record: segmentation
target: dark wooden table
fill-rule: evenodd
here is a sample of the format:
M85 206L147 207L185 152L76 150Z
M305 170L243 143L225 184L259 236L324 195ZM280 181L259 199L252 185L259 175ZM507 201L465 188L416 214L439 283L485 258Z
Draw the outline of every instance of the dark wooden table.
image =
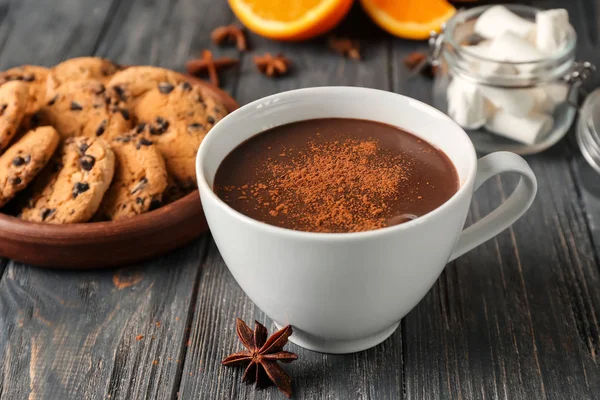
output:
M553 148L528 159L539 180L539 194L530 211L510 229L447 266L444 273L423 301L404 319L397 333L376 348L353 355L322 355L290 345L290 350L299 353L299 361L285 367L293 377L295 399L600 399L600 179L584 162L571 135ZM241 347L235 336L234 321L238 316L249 322L256 318L274 330L272 322L243 294L226 267L208 233L186 247L149 262L120 269L86 272L45 270L7 260L0 262L0 399L278 399L283 397L275 388L260 392L241 383L241 369L220 367L220 359ZM151 64L181 70L185 60L212 46L208 37L212 28L235 21L224 0L0 0L0 68L27 63L50 65L74 56L99 55L124 64ZM327 85L356 85L389 90L431 102L431 82L421 76L410 80L401 60L411 51L426 49L426 43L394 39L374 27L357 8L337 31L365 40L364 62L352 62L327 51L324 39L296 44L277 43L251 35L254 52L284 52L295 64L294 74L274 81L256 73L251 53L241 54L241 68L223 74L224 87L243 104L269 94L301 87ZM579 57L600 64L600 0L541 0L529 2L544 8L567 7L579 36ZM476 193L468 223L488 213L508 195L516 183L513 176L493 179ZM217 55L239 56L234 48L214 49ZM590 90L600 83L598 76L586 85Z

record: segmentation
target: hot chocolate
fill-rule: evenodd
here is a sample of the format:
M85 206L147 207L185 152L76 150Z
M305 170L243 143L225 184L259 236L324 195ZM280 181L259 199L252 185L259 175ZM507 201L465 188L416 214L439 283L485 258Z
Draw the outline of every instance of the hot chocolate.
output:
M402 223L426 214L443 204L459 189L457 170L445 154L428 143L411 134L389 125L367 120L328 118L301 121L276 127L259 134L242 143L223 160L215 176L214 191L225 202L234 209L256 220L280 227L311 232L354 232L372 230Z

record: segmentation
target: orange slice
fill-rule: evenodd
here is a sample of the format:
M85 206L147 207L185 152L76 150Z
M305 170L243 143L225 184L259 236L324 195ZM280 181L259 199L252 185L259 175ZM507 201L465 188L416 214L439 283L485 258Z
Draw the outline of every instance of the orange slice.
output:
M348 12L352 4L352 0L292 0L288 1L256 0L229 0L229 4L234 13L247 28L260 35L271 39L292 41L309 39L327 32L337 25Z
M366 11L375 23L388 32L399 37L418 40L427 39L432 31L439 32L443 23L452 17L456 11L454 7L444 0L361 0L361 4Z

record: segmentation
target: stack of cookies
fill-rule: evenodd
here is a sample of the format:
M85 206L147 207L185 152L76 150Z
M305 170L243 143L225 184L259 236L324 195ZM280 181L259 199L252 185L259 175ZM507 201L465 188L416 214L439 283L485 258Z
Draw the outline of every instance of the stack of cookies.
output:
M225 107L199 87L190 84L183 75L159 67L141 66L122 68L106 59L86 57L68 60L50 69L29 65L10 69L0 74L0 206L27 221L61 224L124 219L150 211L181 197L195 188L195 156L202 139L215 123L226 115Z

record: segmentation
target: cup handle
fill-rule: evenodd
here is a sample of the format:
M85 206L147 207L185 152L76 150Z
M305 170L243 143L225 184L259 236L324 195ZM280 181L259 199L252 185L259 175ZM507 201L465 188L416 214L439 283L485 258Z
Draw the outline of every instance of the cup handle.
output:
M537 190L537 180L532 170L523 158L513 153L507 152L497 152L485 156L478 160L478 170L474 185L474 191L478 189L483 183L493 176L506 172L516 172L522 176L516 188L506 201L486 216L463 231L449 260L451 261L462 255L497 235L518 220L530 207L535 197Z

